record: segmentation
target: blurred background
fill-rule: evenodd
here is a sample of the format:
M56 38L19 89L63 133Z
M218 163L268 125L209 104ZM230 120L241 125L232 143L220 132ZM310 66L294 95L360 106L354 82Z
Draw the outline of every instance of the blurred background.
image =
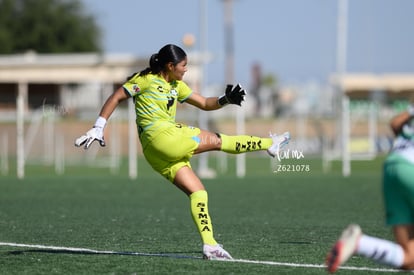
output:
M331 161L341 161L344 177L350 174L353 160L371 160L389 150L393 138L387 124L389 119L398 112L406 109L414 92L414 18L411 14L414 4L412 0L335 0L300 1L296 0L203 0L151 1L129 0L108 1L90 0L0 0L0 174L25 178L25 167L33 165L51 168L52 173L64 174L70 166L97 166L118 174L122 165L127 165L130 178L138 177L136 167L142 152L136 134L132 102L125 102L113 115L106 130L107 147L103 149L96 145L88 151L73 147L74 140L92 126L105 99L133 73L146 67L151 54L156 52L165 44L172 43L183 47L189 55L189 68L185 81L197 92L210 96L222 95L226 83L241 83L249 92L242 109L233 106L211 113L201 113L185 104L179 106L177 121L228 134L244 133L266 137L270 132L291 131L292 141L288 149L302 152L305 158L320 159L324 169L329 170ZM208 177L227 172L227 157L220 153L212 153L194 161L201 175ZM244 176L246 164L242 156L237 162L237 176ZM211 158L218 164L211 168Z

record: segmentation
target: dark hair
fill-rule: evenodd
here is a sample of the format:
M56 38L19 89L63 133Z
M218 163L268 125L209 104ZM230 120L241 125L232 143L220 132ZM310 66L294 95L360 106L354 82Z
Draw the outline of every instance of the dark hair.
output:
M150 58L149 63L149 67L148 67L140 72L139 75L142 76L146 75L150 73L154 74L158 74L165 69L166 65L171 62L175 65L185 59L187 55L183 49L178 46L171 44L167 44L158 51L160 52L153 54Z

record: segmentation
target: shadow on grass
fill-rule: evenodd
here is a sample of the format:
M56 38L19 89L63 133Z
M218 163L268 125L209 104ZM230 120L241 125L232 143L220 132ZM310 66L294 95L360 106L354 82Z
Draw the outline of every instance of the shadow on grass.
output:
M7 252L7 254L12 255L21 255L27 253L39 253L62 254L67 254L90 255L112 255L135 256L159 257L173 258L192 259L198 260L203 259L202 257L186 255L192 253L199 253L199 251L187 252L173 252L163 253L165 252L157 253L150 253L134 252L112 251L83 251L59 249L29 249L27 250L18 250Z
M315 244L315 242L307 241L282 241L278 243L282 244L286 244L301 245L311 245Z

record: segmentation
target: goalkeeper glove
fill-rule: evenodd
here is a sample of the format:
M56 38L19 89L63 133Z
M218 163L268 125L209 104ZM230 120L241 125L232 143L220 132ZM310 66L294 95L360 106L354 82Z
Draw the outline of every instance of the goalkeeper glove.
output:
M241 106L241 102L244 101L244 97L246 94L245 90L242 88L240 84L237 84L234 88L232 84L228 84L225 91L225 94L219 97L218 99L218 103L221 107L222 106L229 104L235 104Z
M102 117L99 117L95 123L94 127L88 131L87 131L85 135L83 135L75 140L75 146L79 147L83 145L85 150L89 148L92 143L93 143L96 139L103 148L106 145L104 140L103 133L104 128L106 124L106 119Z

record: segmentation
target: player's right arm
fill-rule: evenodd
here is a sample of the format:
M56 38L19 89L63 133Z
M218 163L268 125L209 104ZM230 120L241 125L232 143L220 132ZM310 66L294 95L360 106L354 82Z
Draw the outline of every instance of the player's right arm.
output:
M108 120L110 116L116 108L120 102L130 97L125 91L123 87L119 87L114 93L110 95L104 104L99 114L99 116L107 120Z
M405 112L400 113L394 117L392 119L390 122L390 126L393 132L396 136L401 132L403 126L410 118L410 117L409 113L405 111Z
M120 102L130 97L130 95L126 93L123 87L119 87L113 94L111 94L108 98L102 107L98 118L95 123L93 127L83 135L75 140L75 146L79 147L83 145L85 149L88 149L93 142L98 141L101 146L105 146L104 135L104 129L107 121Z
M414 106L410 104L407 110L398 114L394 117L392 118L390 122L390 126L393 132L396 136L402 132L403 130L404 125L411 119L414 117Z

